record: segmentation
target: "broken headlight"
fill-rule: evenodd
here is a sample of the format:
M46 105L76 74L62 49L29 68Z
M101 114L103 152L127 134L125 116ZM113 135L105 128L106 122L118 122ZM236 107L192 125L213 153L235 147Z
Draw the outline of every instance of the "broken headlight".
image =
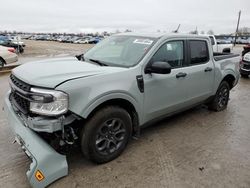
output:
M63 114L67 112L68 108L68 95L65 93L61 91L51 90L36 88L31 88L32 96L31 95L32 100L30 103L30 111L37 114L50 116L54 116Z
M250 54L246 54L245 56L244 54L243 60L249 62L250 62Z

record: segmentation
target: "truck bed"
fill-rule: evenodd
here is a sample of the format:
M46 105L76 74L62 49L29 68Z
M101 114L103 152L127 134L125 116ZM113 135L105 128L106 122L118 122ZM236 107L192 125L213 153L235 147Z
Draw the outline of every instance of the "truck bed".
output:
M216 61L222 60L230 58L237 57L240 55L238 54L228 53L224 53L214 52L213 54L215 62Z

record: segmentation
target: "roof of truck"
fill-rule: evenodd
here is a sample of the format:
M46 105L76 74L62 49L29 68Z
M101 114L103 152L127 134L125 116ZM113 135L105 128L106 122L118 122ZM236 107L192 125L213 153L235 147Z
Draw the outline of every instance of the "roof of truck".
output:
M124 33L121 33L117 35L135 36L137 36L153 38L162 38L162 37L166 38L176 36L176 37L180 37L197 38L206 38L209 36L203 35L187 34L171 33L162 33L158 32L152 33L147 33L128 32Z

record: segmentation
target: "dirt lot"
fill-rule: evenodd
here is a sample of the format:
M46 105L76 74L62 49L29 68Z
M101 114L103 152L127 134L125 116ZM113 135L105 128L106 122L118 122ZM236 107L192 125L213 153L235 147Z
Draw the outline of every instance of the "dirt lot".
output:
M250 187L250 125L249 121L250 93L250 79L241 79L238 85L231 92L230 101L227 110L217 113L208 111L205 107L198 107L165 120L143 130L139 140L132 140L123 154L117 159L109 163L102 165L96 165L86 160L76 151L72 153L68 159L69 165L69 175L66 177L54 183L50 186L55 188L68 187L168 187L186 188L192 187ZM17 144L11 144L14 138L13 134L7 124L2 108L4 100L0 100L1 111L0 118L0 187L10 188L15 187L22 188L29 187L25 173L29 165L29 161L26 156ZM74 54L90 47L85 45L64 44L51 42L41 42L27 41L27 47L25 52L20 59L27 60L26 58L53 57L62 54ZM8 74L0 75L0 98L3 99L5 94L8 89Z
M24 40L24 41L26 45L24 52L25 53L20 54L18 63L25 63L30 61L43 59L50 58L55 58L69 56L74 56L85 52L93 46L93 44L78 44L66 43L42 41Z
M79 54L85 51L93 46L92 44L80 44L66 43L54 42L42 41L24 40L24 41L26 45L24 53L20 56L25 57L52 57L60 55L58 56L74 55Z

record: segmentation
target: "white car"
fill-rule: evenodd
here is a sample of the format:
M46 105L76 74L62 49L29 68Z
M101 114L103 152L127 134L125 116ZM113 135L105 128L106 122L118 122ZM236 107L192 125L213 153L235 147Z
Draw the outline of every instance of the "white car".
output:
M12 38L11 36L11 42L17 45L19 45L25 47L25 44L22 40L21 42L21 37L17 36L13 36Z
M213 52L222 53L231 53L233 46L234 45L226 42L222 42L222 40L216 40L215 36L213 35L209 35L209 37L211 40L212 45L213 49ZM221 42L223 43L220 43Z
M0 46L0 67L2 67L7 64L10 63L16 62L18 59L18 57L16 53L15 54L15 49L10 47L8 47Z
M87 37L85 38L81 38L75 41L74 42L74 43L79 44L88 44L89 43L89 39L91 39Z

